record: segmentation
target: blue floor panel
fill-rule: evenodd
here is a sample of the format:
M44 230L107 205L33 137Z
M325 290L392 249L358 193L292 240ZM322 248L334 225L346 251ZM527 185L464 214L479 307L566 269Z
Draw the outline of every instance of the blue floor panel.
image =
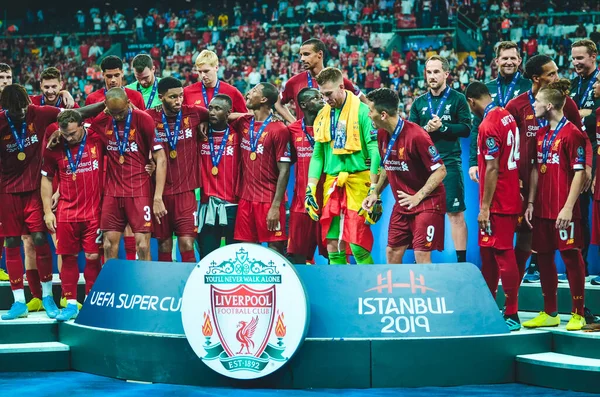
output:
M148 397L169 395L178 397L195 396L244 397L306 397L334 397L339 395L354 397L396 397L400 396L417 397L465 396L520 396L533 397L550 396L571 397L594 396L586 393L568 392L516 384L467 386L443 388L433 387L410 389L349 389L277 390L251 390L208 388L189 386L158 384L146 384L132 383L114 379L77 372L17 372L15 373L0 373L0 388L6 396L52 396L70 397L84 395L88 397L123 396L141 396Z

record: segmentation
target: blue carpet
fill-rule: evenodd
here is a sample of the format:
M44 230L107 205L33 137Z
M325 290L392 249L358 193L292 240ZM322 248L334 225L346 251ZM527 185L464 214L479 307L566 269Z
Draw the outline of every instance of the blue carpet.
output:
M0 388L2 396L68 397L79 396L93 397L118 396L142 396L147 397L168 395L172 397L199 396L238 397L297 397L335 397L341 395L355 397L395 397L400 396L419 397L466 396L511 396L542 397L540 396L573 397L593 396L591 394L561 391L517 384L450 387L446 388L433 387L410 389L344 389L340 390L326 389L302 390L270 390L258 389L250 390L228 389L159 384L145 384L129 383L119 380L77 372L34 372L20 373L0 373Z

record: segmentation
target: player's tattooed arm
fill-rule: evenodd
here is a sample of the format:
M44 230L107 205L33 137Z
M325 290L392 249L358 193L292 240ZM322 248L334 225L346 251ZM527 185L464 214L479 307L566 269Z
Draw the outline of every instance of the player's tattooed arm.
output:
M104 111L105 107L105 105L104 101L97 103L80 108L74 110L78 112L84 120L85 119L92 118Z
M413 209L421 203L425 198L429 196L433 190L438 187L445 177L447 172L446 168L443 164L431 174L425 184L418 192L413 195L407 193L399 190L397 192L398 202L401 206L405 207L409 210Z

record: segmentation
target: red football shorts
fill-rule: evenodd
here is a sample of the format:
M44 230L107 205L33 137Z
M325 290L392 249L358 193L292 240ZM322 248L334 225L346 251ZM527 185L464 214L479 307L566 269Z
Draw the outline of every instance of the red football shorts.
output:
M102 204L101 230L106 232L109 231L123 232L128 223L134 233L150 233L152 230L152 220L153 216L152 207L152 200L148 197L120 197L104 196Z
M267 215L272 203L260 203L251 202L240 198L238 205L234 235L234 239L240 241L257 243L283 241L287 240L285 229L285 223L286 219L285 208L282 202L280 208L280 215L279 219L280 225L279 230L275 231L268 231L266 221Z
M43 217L43 206L39 190L29 192L17 194L0 194L0 237L15 237L28 234L35 232L43 232L47 231Z
M516 230L517 233L530 233L533 231L532 230L528 225L525 219L524 215L527 208L528 204L526 200L524 200L521 214L518 217L517 225Z
M98 254L99 250L103 243L99 220L69 223L65 222L58 222L56 230L57 246L56 253L60 255L77 255L82 249L84 253L93 254Z
M565 230L559 230L555 228L556 221L551 219L533 218L533 225L532 249L539 253L549 253L557 250L562 251L574 249L582 249L584 245L583 242L583 233L580 219L573 219Z
M489 235L483 230L479 229L479 247L485 247L494 248L498 250L503 250L514 249L514 236L520 215L505 215L492 213L490 214L491 230L491 235Z
M154 231L153 236L159 240L163 240L172 237L174 232L176 236L185 237L196 237L198 228L197 223L197 203L194 190L173 195L163 196L163 200L168 214L160 219L160 225L156 220L154 224Z
M320 222L313 221L307 213L295 212L290 212L289 225L289 235L287 252L291 254L304 256L308 259L312 259L318 246L321 253L327 253L326 248L321 243L321 227Z
M593 214L592 219L592 231L591 244L600 245L600 201L593 200L592 205L592 210Z
M406 246L417 251L422 251L426 252L435 250L442 251L444 248L444 235L445 221L443 213L435 212L422 212L415 214L405 214L397 210L398 203L393 208L389 224L388 239L388 246L394 248Z

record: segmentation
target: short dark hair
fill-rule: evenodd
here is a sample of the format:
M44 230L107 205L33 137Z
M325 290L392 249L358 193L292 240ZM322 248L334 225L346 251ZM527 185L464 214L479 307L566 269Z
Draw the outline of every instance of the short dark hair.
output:
M438 55L433 55L426 60L425 64L426 66L428 62L433 61L440 61L442 65L442 70L445 72L449 72L450 68L449 63L447 59Z
M260 83L260 84L262 88L262 93L263 97L267 98L267 102L270 107L274 106L277 102L279 97L279 92L277 88L272 84L271 83L263 82L264 83Z
M465 96L470 99L480 99L486 96L491 96L488 88L485 84L481 82L476 81L471 83L467 86L465 92Z
M218 94L216 95L215 95L211 101L211 102L214 100L221 100L227 103L230 109L232 108L233 104L232 100L228 95L224 94Z
M83 120L79 112L71 109L64 110L58 115L57 120L60 128L67 128L68 124L75 122L79 126L82 124Z
M552 58L546 55L541 54L539 55L535 55L528 59L525 65L524 72L525 77L531 80L535 76L540 76L543 72L543 66L553 61Z
M380 88L374 90L367 94L367 99L372 102L376 110L380 113L384 111L390 116L394 116L398 113L399 98L396 92L388 88Z
M343 83L343 76L342 72L338 69L333 67L327 67L322 70L316 77L317 82L319 85L323 85L329 82L333 82L334 83L338 82Z
M310 94L319 93L318 89L314 88L306 87L302 89L301 89L297 95L296 99L298 104L306 101L311 98Z
M61 72L56 68L54 67L50 67L44 70L43 70L40 76L40 81L47 80L57 79L60 81L62 80L61 76Z
M144 53L136 55L133 59L132 64L133 69L137 72L140 73L146 68L152 69L154 65L152 59L148 54L142 54Z
M327 54L327 48L324 43L324 42L316 38L310 38L302 43L302 46L308 45L312 46L314 51L317 52L322 51L324 56Z
M105 57L101 62L100 67L103 72L107 70L118 69L122 70L123 68L123 64L122 60L118 57L113 55L112 55Z
M520 58L519 46L515 42L509 41L502 41L497 45L495 53L496 58L498 58L499 57L501 52L507 50L514 49L512 48L516 49L517 54Z
M12 68L8 64L4 63L0 63L0 72L12 72Z
M168 77L162 78L158 83L158 87L157 89L159 94L164 94L169 90L173 88L178 88L183 87L183 86L180 80L176 78L172 77Z

